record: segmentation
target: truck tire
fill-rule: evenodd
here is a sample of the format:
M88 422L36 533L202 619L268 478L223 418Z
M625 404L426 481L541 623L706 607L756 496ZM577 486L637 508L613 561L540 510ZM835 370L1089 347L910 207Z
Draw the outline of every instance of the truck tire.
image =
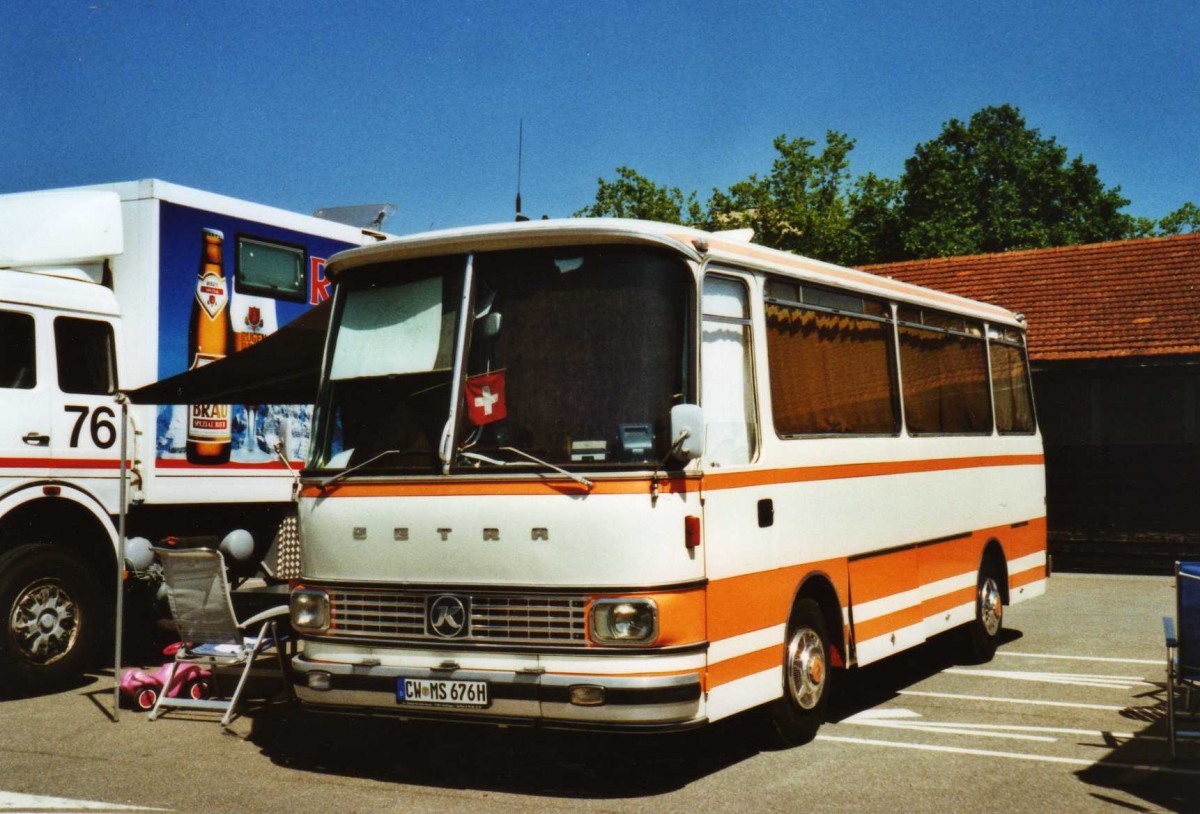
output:
M82 562L61 547L47 544L24 544L0 555L0 687L7 692L23 694L60 689L77 680L95 656L106 622L102 617L104 604L95 579Z

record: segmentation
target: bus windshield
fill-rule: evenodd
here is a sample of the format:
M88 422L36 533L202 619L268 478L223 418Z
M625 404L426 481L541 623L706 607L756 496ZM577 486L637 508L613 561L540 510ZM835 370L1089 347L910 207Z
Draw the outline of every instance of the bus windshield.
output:
M663 460L669 448L669 408L694 399L689 325L694 301L693 275L683 259L666 252L636 248L593 246L508 251L401 261L357 269L340 292L323 396L315 417L310 468L335 472L351 469L429 473L440 471L439 442L454 405L453 470L458 472L512 466L537 468L542 463L568 469L643 468ZM456 345L465 285L469 285L470 316L461 351ZM462 354L458 404L452 405L454 371Z

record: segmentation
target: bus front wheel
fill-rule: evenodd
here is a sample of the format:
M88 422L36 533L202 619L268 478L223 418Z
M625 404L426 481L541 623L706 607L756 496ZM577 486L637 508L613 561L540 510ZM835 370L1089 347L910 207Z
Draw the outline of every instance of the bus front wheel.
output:
M811 599L801 599L794 609L788 631L784 655L782 696L770 705L769 712L774 738L779 745L787 747L803 744L812 740L824 718L831 689L830 642L824 617L817 602Z

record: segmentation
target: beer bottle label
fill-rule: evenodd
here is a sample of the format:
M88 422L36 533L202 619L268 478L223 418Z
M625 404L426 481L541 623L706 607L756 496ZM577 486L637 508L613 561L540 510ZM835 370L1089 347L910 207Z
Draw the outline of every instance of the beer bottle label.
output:
M230 424L230 405L200 404L190 405L188 421L187 436L189 441L215 443L229 443L231 439Z
M196 296L198 302L210 319L215 320L225 307L228 299L228 291L225 278L214 272L210 271L203 274L198 280Z

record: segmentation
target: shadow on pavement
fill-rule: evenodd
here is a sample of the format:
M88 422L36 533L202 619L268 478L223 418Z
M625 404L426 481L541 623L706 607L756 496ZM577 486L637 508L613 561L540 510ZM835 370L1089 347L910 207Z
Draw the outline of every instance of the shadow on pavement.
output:
M274 763L305 771L451 789L468 789L531 795L591 798L627 798L667 793L759 753L754 716L742 716L694 732L655 735L614 735L517 728L503 729L486 725L428 723L305 713L292 706L261 711L255 718L250 738Z
M1105 733L1093 743L1082 743L1111 751L1095 764L1077 773L1080 780L1099 789L1117 790L1136 797L1158 808L1170 811L1200 811L1200 744L1179 741L1177 758L1171 759L1167 738L1165 682L1155 682L1152 689L1135 696L1134 701L1119 714L1129 721L1129 738L1119 738L1112 733ZM1095 790L1091 795L1099 802L1111 802L1112 798Z
M925 680L950 667L964 664L961 631L951 631L932 638L924 643L878 662L841 674L842 683L831 700L828 721L838 722L895 698L901 690ZM1003 648L1022 638L1021 631L1004 628L1000 634L999 648Z
M249 738L274 763L304 771L432 787L580 798L628 798L668 793L772 748L761 713L751 712L690 732L655 735L597 734L463 724L446 724L307 713L292 705L265 708L256 713ZM897 692L961 661L958 639L945 635L885 662L845 674L831 701L829 719L834 722L895 697ZM1005 630L1003 644L1019 638L1020 632Z

